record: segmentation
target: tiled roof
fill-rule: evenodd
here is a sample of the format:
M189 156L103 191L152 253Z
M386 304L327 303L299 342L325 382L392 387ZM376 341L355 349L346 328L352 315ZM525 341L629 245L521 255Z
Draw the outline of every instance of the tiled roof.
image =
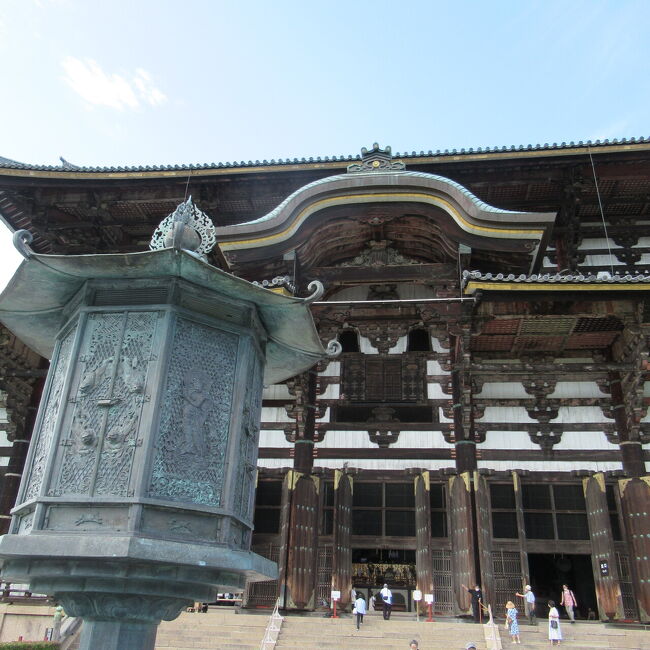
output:
M538 274L526 275L481 273L480 271L463 271L463 287L470 281L484 281L510 283L535 284L579 283L588 284L617 284L642 283L650 285L650 273L640 274L612 274L608 272L600 272L596 274L570 274L566 273L550 274Z
M159 165L110 167L94 166L79 166L62 159L62 165L32 165L19 162L0 156L0 167L5 168L38 171L62 171L95 173L100 172L112 173L123 172L161 172L191 170L257 167L327 163L344 163L363 159L359 154L318 157L239 161L182 165ZM650 144L650 137L637 137L607 140L603 140L536 144L503 146L420 151L394 153L393 158L405 159L427 157L452 157L476 155L524 152L549 151L591 147L596 148L602 147L641 144Z

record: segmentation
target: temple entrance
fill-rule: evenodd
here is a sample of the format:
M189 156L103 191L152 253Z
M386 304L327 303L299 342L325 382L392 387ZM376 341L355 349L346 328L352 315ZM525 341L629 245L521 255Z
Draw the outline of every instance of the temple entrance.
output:
M598 618L598 614L594 580L591 559L590 555L558 554L528 554L530 580L536 597L538 618L546 618L548 611L548 600L554 600L562 618L567 618L565 610L560 605L563 584L567 584L574 593L576 597L578 605L575 609L576 619L587 620L590 608Z
M389 585L393 596L393 611L400 612L405 612L415 611L411 596L416 583L415 562L415 551L400 549L352 549L352 576L353 590L362 593L369 604L371 598L375 598L377 611L381 609L381 600L378 594L385 583Z

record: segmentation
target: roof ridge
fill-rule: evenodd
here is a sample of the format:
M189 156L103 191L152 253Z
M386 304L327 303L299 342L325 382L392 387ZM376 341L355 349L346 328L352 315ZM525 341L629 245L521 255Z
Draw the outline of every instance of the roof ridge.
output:
M211 163L163 165L103 166L88 166L72 165L66 161L59 165L34 165L20 162L0 156L0 167L11 169L20 169L37 171L80 172L94 173L101 172L144 172L239 168L322 163L349 162L363 159L359 153L355 155L343 155L270 159ZM644 144L650 143L650 135L630 138L562 142L554 143L503 146L419 151L393 153L393 158L448 157L466 156L480 154L503 154L523 152L548 151L581 148Z

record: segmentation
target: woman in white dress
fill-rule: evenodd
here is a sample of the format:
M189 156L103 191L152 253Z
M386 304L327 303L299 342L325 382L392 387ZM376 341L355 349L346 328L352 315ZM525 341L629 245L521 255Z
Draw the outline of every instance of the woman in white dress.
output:
M548 601L549 611L548 619L549 621L549 638L551 645L559 645L562 639L562 635L559 620L559 613L555 605L554 601L550 600Z

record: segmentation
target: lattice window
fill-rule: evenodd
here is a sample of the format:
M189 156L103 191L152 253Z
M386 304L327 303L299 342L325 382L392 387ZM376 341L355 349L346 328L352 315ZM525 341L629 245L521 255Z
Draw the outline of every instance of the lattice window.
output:
M444 549L436 549L432 551L432 562L433 578L435 594L435 612L440 613L453 614L454 607L451 551Z
M332 546L320 546L318 549L318 565L316 597L316 607L320 606L324 603L329 603L332 586Z
M422 401L425 397L425 380L426 376L425 361L422 356L418 356L405 354L398 357L367 357L350 354L342 359L342 392L346 400L356 402L387 402L391 403L402 402Z
M244 593L243 603L245 607L256 608L274 608L278 595L278 580L268 580L270 581L252 582L247 583ZM253 546L251 550L256 553L274 562L278 562L280 549L279 545L273 544L264 544L266 545Z
M504 603L513 598L513 594L522 589L522 579L520 557L519 552L509 551L494 551L492 554L495 595L495 603Z
M632 585L632 581L629 563L629 559L626 554L618 553L616 555L623 605L625 619L634 619L638 618L638 614Z

